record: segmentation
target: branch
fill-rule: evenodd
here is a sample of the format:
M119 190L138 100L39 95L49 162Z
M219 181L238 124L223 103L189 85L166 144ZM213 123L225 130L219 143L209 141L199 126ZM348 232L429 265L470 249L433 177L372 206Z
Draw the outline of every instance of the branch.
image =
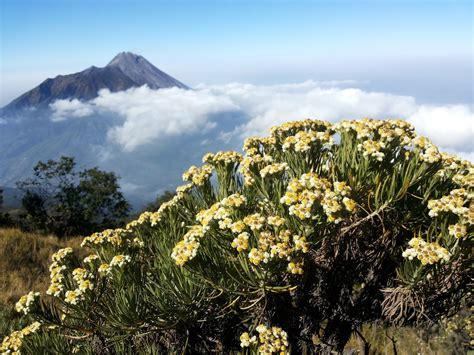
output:
M342 234L344 234L368 220L374 218L372 217L378 216L380 212L381 212L386 208L387 208L389 204L390 203L386 202L379 208L375 211L371 213L365 217L359 220L351 225L341 229Z
M396 348L397 339L396 341L395 336L391 337L387 334L389 333L387 331L386 334L385 334L388 339L392 342L392 346L394 355L398 355L397 346Z

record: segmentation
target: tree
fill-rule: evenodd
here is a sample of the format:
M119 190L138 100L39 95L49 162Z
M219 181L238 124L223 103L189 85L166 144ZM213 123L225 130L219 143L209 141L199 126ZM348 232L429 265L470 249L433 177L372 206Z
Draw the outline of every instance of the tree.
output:
M3 195L4 191L3 188L0 187L0 227L8 227L13 226L13 222L9 214L10 213L4 213L3 210Z
M54 233L59 236L77 234L87 234L99 228L113 227L117 222L126 216L129 210L129 205L120 191L117 176L112 172L104 172L97 168L85 169L81 171L76 171L74 158L62 156L58 161L50 160L45 163L40 161L34 168L33 177L17 183L18 187L24 191L24 196L22 200L22 204L33 227L38 230Z
M166 351L184 353L233 352L256 353L341 353L350 336L365 323L382 320L390 324L430 324L456 312L469 290L474 218L474 164L440 152L428 139L417 136L411 126L403 121L381 121L365 119L332 125L328 122L308 120L288 123L272 128L269 138L249 138L244 144L245 158L235 151L205 155L203 167L192 167L182 176L189 184L179 187L173 199L161 205L158 211L144 213L124 229L107 230L85 238L82 245L94 251L82 264L74 264L70 250L61 250L53 257L52 282L48 292L54 299L53 303L32 294L19 301L18 308L36 322L3 341L4 350L21 337L22 349L35 354L46 348L54 352L115 353L157 353Z

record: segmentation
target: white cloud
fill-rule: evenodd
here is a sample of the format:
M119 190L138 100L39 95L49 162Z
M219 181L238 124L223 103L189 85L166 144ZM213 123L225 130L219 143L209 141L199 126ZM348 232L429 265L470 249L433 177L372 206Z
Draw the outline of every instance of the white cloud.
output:
M94 112L92 107L89 103L84 103L77 99L73 99L71 100L58 100L51 104L50 106L53 110L54 113L52 117L52 120L57 122L66 120L68 118L74 117L74 118L91 116Z
M441 147L452 151L463 152L471 152L471 157L474 153L474 115L473 110L466 105L452 105L448 106L419 106L416 111L407 118L416 128L418 133L429 137Z
M51 106L55 111L55 119L67 117L81 117L95 113L112 113L122 117L123 121L109 130L108 140L121 146L124 151L131 152L139 147L154 144L163 138L176 137L177 141L187 137L177 137L196 135L214 128L213 133L220 132L214 137L202 137L201 141L220 139L223 149L234 138L242 139L247 136L265 134L270 126L289 120L296 120L310 117L332 121L365 117L378 118L398 118L405 119L414 124L419 133L427 136L444 149L472 158L474 154L474 115L472 107L468 105L419 105L414 97L396 95L380 92L370 92L355 88L343 87L353 82L321 82L307 81L303 83L263 86L235 83L224 85L199 85L196 90L164 89L156 91L145 87L114 93L104 90L99 93L99 97L83 104L77 100L66 100L58 101ZM232 112L241 118L234 121L224 120L221 116Z

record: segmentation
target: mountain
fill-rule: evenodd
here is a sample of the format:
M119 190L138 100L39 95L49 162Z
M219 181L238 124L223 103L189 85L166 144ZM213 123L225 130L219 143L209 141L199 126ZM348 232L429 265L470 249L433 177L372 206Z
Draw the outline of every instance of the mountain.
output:
M174 87L189 89L186 85L167 74L157 68L143 57L129 52L122 52L115 56L105 67L101 68L93 66L80 72L67 75L58 75L53 79L49 78L44 81L38 86L20 96L4 107L0 111L0 115L7 115L13 113L18 110L34 108L34 109L47 107L51 103L59 99L71 99L88 100L96 97L99 90L106 88L112 92L116 92L139 86L147 85L153 89L169 88Z

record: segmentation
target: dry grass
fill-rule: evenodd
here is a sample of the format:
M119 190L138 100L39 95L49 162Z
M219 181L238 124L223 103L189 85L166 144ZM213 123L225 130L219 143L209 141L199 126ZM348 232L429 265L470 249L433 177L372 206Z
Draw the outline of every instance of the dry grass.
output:
M39 234L22 232L20 229L6 228L0 229L0 339L9 334L14 330L20 329L27 324L27 320L14 310L14 305L21 296L32 290L43 292L49 287L49 268L52 254L59 249L70 246L82 257L82 253L78 248L82 238L76 237L59 239L53 236L47 236Z
M370 345L369 355L380 355L420 354L425 355L441 355L466 354L466 349L463 345L463 339L456 334L452 334L448 335L443 329L433 330L435 329L427 330L421 328L405 327L388 327L374 323L375 324L363 326L361 334ZM354 334L346 346L346 351L353 350L353 354L364 354L364 343L360 336Z
M59 249L70 246L77 250L82 238L78 237L59 239L53 236L47 236L31 233L26 233L16 229L0 229L0 275L0 305L4 305L11 304L17 301L19 297L32 290L41 292L46 290L49 285L49 266L52 254Z

